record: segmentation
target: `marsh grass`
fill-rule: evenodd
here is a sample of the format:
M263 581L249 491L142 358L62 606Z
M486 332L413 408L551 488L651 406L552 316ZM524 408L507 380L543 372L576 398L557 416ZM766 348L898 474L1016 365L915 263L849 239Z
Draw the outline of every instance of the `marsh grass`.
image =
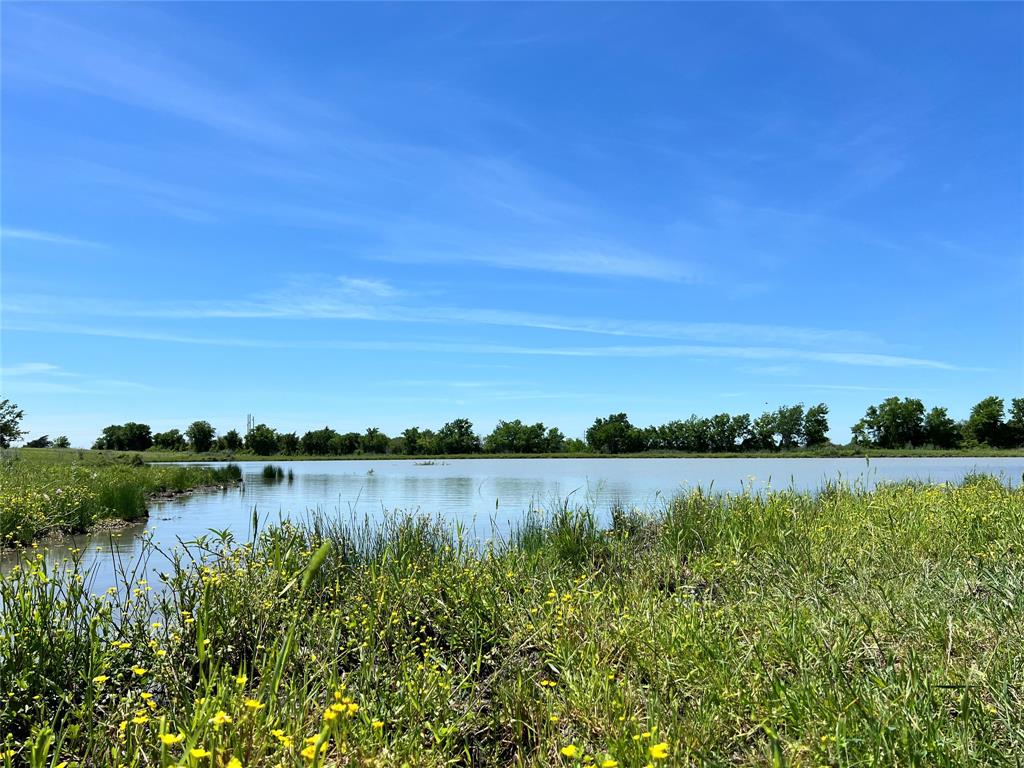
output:
M12 692L0 715L11 764L165 766L351 766L648 766L1011 766L1024 754L1024 493L989 478L971 478L961 486L884 485L872 491L834 484L815 495L792 492L722 495L693 491L649 515L618 509L606 528L585 508L531 514L511 536L482 547L439 519L400 515L358 522L317 516L301 524L278 522L244 545L225 533L203 537L171 552L161 588L152 588L126 567L115 594L91 596L77 556L54 566L31 552L0 583L0 690Z
M25 544L48 534L82 532L101 520L113 519L133 521L147 516L147 498L153 494L182 492L197 488L226 484L241 479L241 471L237 464L214 468L194 466L153 466L119 462L85 466L73 463L41 463L13 458L0 464L0 546Z

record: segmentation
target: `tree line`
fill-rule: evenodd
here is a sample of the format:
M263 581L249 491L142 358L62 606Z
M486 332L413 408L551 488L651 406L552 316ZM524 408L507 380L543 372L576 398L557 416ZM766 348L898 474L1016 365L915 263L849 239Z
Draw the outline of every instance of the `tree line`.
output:
M244 435L232 429L219 436L209 421L195 421L183 431L176 429L153 434L148 425L132 422L106 427L93 448L143 451L152 447L170 451L249 451L257 455L434 455L490 453L540 454L565 452L614 454L666 451L709 453L773 452L829 446L828 405L821 403L804 408L803 404L782 406L757 416L723 413L708 417L692 416L657 426L634 426L624 412L597 418L586 431L585 439L567 438L557 427L500 420L491 433L481 437L467 418L454 419L435 431L414 426L393 437L372 426L363 432L339 432L327 426L303 433L281 432L265 424L254 424ZM892 397L868 408L852 430L852 445L886 448L929 447L951 449L984 446L995 448L1024 447L1024 398L1012 398L1008 412L1001 397L991 396L974 405L967 420L954 421L942 406L927 410L920 399Z

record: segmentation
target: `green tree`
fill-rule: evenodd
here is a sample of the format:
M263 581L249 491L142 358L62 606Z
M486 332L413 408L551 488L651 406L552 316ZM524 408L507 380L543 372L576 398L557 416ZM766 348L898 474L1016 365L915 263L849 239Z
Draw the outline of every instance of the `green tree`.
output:
M61 435L56 438L53 443L53 448L65 449L70 448L70 441L68 437L64 435Z
M544 440L544 451L552 453L564 452L565 448L566 439L564 434L556 427L551 427L546 432Z
M827 434L829 427L827 417L829 409L824 402L807 408L803 421L803 436L804 444L808 447L814 447L827 444L828 440Z
M641 431L630 423L625 413L617 413L605 418L597 418L594 423L586 432L586 440L592 450L602 453L615 454L640 451L643 443L643 435Z
M933 407L926 415L924 421L924 442L935 447L948 449L957 447L961 438L960 429L954 420L948 416L946 407Z
M1011 401L1009 418L1007 424L1009 431L1008 442L1015 447L1024 447L1024 397L1019 398L1013 398Z
M877 406L869 406L864 417L852 428L854 442L888 448L912 447L921 445L924 440L924 405L919 399L890 397Z
M204 453L209 452L214 444L216 432L212 425L208 422L204 420L194 422L188 426L185 433L191 448L194 452Z
M1002 447L1007 444L1005 426L1003 422L1004 410L1004 402L1002 398L995 396L990 396L977 403L972 409L969 417L965 425L965 436L972 438L975 442L992 447Z
M377 428L368 428L360 440L360 447L364 453L373 454L386 454L389 446L390 438Z
M48 435L43 435L30 441L25 442L24 447L29 448L49 448L53 444Z
M437 439L439 452L447 454L461 454L476 453L481 450L481 440L473 431L473 426L471 420L464 418L458 418L447 423L437 432Z
M754 450L766 451L774 450L778 447L776 443L777 425L777 412L765 412L760 416L756 418L751 425L749 443L749 447Z
M332 453L332 441L340 435L334 430L326 426L321 429L308 431L301 437L300 442L302 452L309 455L327 455Z
M791 449L801 444L803 440L804 409L802 404L791 406L781 406L776 412L776 434L779 439L779 447L784 450Z
M297 455L300 451L300 439L295 431L290 433L281 433L278 437L278 451L285 455Z
M362 437L361 433L353 432L349 432L342 434L336 434L331 438L330 443L329 453L335 455L347 455L354 454L360 448Z
M261 423L253 427L248 433L245 438L245 448L253 453L257 455L272 455L276 453L278 449L278 435L276 431L265 424Z
M8 399L3 399L0 403L0 448L9 448L12 442L16 441L26 434L26 430L19 428L24 417L24 412Z
M521 420L517 419L512 421L499 421L494 430L483 440L483 450L492 453L540 453L549 449L544 424L539 422L531 425L524 424Z
M185 438L179 429L172 429L167 431L154 434L153 437L154 446L162 450L175 451L183 451L187 447Z
M403 449L403 453L407 455L417 455L425 452L421 443L421 433L419 428L415 427L411 427L403 430L402 437L404 441Z
M223 448L229 451L235 451L240 450L243 446L243 441L241 436L236 429L231 429L222 436L219 441Z

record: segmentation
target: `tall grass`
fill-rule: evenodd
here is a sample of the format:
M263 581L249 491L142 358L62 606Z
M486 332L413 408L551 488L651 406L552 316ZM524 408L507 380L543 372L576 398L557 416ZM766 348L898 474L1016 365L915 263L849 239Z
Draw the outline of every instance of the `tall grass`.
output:
M891 485L867 492L836 485L815 496L789 492L716 496L696 491L673 501L657 516L618 511L606 530L585 509L532 517L508 539L481 549L440 520L398 515L356 525L321 518L269 527L250 544L237 544L228 533L201 539L171 553L163 583L152 588L127 571L116 593L93 597L76 558L53 566L31 553L0 582L0 690L11 692L0 716L12 764L53 765L336 766L646 766L910 766L1017 765L1024 746L1024 491L974 477L962 486Z
M145 517L148 496L159 493L181 492L200 487L226 484L242 478L238 465L216 468L189 466L138 466L125 463L85 466L72 464L26 462L14 459L0 464L0 545L26 544L39 537L56 532L80 532L101 520L110 519L132 521Z

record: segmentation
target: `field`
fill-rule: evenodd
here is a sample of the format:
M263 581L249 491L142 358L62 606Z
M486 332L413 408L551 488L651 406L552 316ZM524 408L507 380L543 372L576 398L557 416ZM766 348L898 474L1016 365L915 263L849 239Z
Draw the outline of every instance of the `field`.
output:
M0 547L27 544L42 536L58 533L78 533L104 521L131 521L146 517L146 500L153 494L185 491L196 488L231 482L240 478L239 468L159 467L143 465L141 460L129 456L120 458L95 452L22 450L0 457Z
M1024 491L977 476L958 486L891 485L869 492L833 485L819 493L713 496L694 491L652 517L619 510L606 530L583 509L528 519L511 540L479 549L437 520L401 516L359 525L316 519L261 530L251 545L211 536L177 553L163 578L146 583L126 565L122 587L95 597L78 561L50 564L30 549L0 583L0 689L10 696L0 711L6 765L57 766L501 766L1016 766L1024 752Z

